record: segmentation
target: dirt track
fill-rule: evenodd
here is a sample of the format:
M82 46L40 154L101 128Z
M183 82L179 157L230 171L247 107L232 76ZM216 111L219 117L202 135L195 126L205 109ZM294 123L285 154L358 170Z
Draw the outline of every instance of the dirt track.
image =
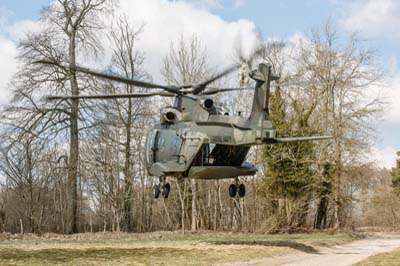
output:
M375 235L362 240L358 240L348 244L320 250L316 252L308 253L294 253L289 255L277 257L253 260L244 262L243 261L239 262L219 264L221 266L237 266L241 265L252 266L262 266L260 265L276 266L349 266L361 261L370 256L383 252L387 252L400 247L400 235L395 236Z

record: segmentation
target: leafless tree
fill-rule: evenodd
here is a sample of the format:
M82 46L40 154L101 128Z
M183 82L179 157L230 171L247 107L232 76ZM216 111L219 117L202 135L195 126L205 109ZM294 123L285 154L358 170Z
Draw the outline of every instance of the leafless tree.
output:
M182 34L180 38L177 42L171 43L169 54L164 59L164 63L161 72L165 80L170 84L180 85L181 84L195 84L200 82L206 78L210 73L210 68L208 64L208 59L206 50L198 38L194 36L189 39L185 39ZM197 182L194 180L191 181L192 203L191 210L191 227L192 231L197 230L198 226L199 217L197 199ZM186 193L182 190L180 193L182 202L184 199L182 196ZM182 208L182 217L184 217L184 208ZM177 187L181 188L186 186L182 185ZM182 228L184 224L182 220Z
M97 38L96 31L102 28L100 16L108 11L109 4L104 0L58 0L50 5L44 12L41 20L45 26L40 32L31 34L19 44L21 53L19 58L26 63L19 71L14 82L15 88L12 106L5 111L6 123L12 124L17 129L23 133L27 133L53 139L59 137L59 133L64 133L67 129L70 148L69 153L67 192L67 215L65 233L77 233L77 212L79 152L79 100L74 99L69 102L58 102L54 104L44 103L41 99L45 93L55 94L60 93L77 96L82 91L91 87L88 79L79 79L75 70L78 56L86 56L90 54L96 54L100 49L100 42ZM31 64L38 60L43 60L66 63L63 67L51 66L45 66L41 64Z
M342 228L346 225L345 216L346 203L345 182L346 170L350 166L362 164L364 159L361 155L367 152L373 136L376 132L373 123L381 113L383 104L378 91L372 91L382 82L382 74L377 66L374 51L363 48L363 43L353 34L345 41L344 45L340 45L339 37L333 25L328 21L321 30L314 31L310 43L303 43L301 57L299 63L304 71L300 75L314 81L315 86L311 86L315 95L315 107L319 112L315 113L313 122L323 128L331 129L326 133L333 135L333 145L322 151L321 156L325 156L325 160L333 163L333 210L334 228Z

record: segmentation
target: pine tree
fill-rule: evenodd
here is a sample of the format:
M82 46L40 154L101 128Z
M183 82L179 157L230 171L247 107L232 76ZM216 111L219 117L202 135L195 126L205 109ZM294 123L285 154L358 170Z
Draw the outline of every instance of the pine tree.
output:
M396 162L396 167L392 168L391 174L392 178L392 185L396 194L399 195L400 195L400 150L397 154L398 158Z
M262 188L261 194L267 198L272 199L271 205L272 207L271 211L276 217L275 229L291 230L295 228L303 227L305 224L308 208L309 201L312 195L314 174L312 167L313 146L313 142L297 142L293 143L278 144L266 146L264 150L264 160L266 168L265 179ZM270 98L271 122L276 129L280 136L295 136L308 135L311 130L308 124L309 114L304 109L299 102L293 102L290 107L295 111L289 116L286 110L287 109L279 88L277 88Z

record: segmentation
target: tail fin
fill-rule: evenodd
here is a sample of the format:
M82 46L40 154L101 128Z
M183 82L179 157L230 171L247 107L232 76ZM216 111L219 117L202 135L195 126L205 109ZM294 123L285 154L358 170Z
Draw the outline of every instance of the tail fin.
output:
M269 120L269 105L270 85L271 81L279 79L279 76L272 75L271 70L271 65L263 64L259 64L258 69L250 73L250 77L256 81L256 83L251 114L249 118L249 127L256 127L260 125L264 120Z

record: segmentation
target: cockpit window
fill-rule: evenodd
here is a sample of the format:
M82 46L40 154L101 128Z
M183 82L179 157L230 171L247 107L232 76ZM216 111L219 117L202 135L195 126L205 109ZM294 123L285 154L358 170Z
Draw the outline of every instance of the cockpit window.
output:
M147 164L152 164L154 161L154 146L156 143L157 130L150 130L147 137L146 152L146 160Z

